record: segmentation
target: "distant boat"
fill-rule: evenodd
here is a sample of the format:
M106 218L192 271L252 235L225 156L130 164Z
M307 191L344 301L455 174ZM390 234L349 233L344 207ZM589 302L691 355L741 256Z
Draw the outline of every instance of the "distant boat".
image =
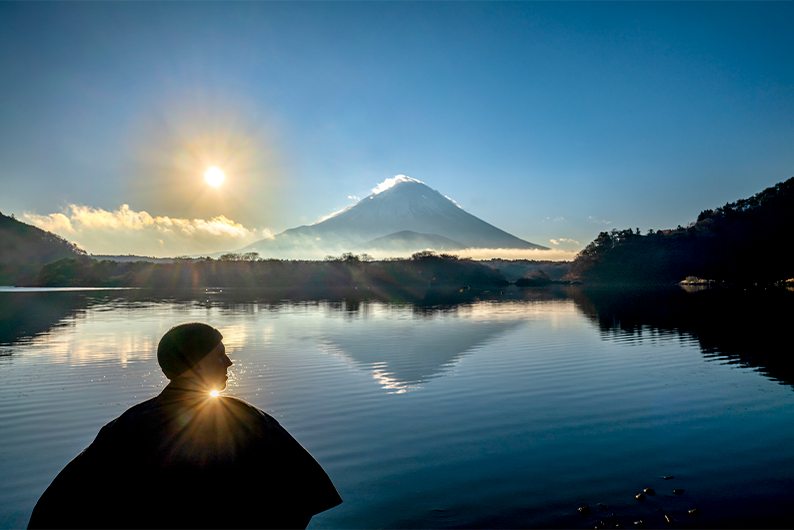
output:
M708 279L703 279L696 277L688 277L684 280L677 283L680 285L710 285L718 283L714 280Z

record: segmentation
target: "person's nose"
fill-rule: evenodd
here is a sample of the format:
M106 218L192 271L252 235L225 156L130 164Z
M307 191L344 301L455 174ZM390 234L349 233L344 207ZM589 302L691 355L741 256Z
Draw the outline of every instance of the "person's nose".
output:
M233 363L229 357L227 356L229 355L224 355L224 365L227 367L229 367L233 365Z

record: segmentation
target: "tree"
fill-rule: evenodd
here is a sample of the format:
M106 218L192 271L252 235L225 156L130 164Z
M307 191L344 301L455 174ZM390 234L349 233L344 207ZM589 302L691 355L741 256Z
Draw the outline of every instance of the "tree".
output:
M410 259L416 261L431 259L437 258L438 257L434 251L430 250L426 250L418 252L412 254Z

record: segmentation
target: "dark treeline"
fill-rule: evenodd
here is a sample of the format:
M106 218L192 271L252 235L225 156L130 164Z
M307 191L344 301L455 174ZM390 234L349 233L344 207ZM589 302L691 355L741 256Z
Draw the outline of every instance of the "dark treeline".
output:
M231 254L217 260L177 260L173 263L96 261L86 257L63 258L45 265L41 268L35 284L41 286L139 287L166 289L193 289L203 287L242 287L256 289L278 289L288 295L291 291L319 290L326 286L344 287L391 286L446 287L495 286L508 284L498 270L468 259L425 251L404 259L399 258L373 262L350 253L337 257L329 257L324 261L286 261L271 259L263 260L251 255L239 260L237 255Z
M531 260L516 259L512 260L495 258L488 260L484 260L481 262L497 269L504 275L505 279L511 282L517 282L523 279L542 279L547 283L560 281L568 275L571 262L567 261Z
M730 283L757 283L770 284L790 279L794 274L790 260L775 257L786 249L794 222L794 177L748 198L737 201L716 209L702 211L696 221L685 227L641 234L639 229L614 230L602 233L578 255L571 266L572 274L585 281L611 283L666 283L682 281L688 276L692 276Z

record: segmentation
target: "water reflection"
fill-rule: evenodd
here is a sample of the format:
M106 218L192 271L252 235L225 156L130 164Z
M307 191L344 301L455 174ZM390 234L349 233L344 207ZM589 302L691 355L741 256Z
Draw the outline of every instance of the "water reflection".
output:
M278 312L286 304L324 304L332 310L348 313L366 311L373 301L410 307L415 314L430 316L482 301L496 300L549 300L564 299L567 295L565 289L517 289L513 287L502 290L443 290L427 289L417 293L396 287L391 289L366 290L329 288L299 291L290 296L282 290L226 288L166 291L145 289L127 290L63 290L59 289L31 291L23 289L8 289L0 291L0 346L35 337L60 326L69 325L72 318L78 318L95 305L106 305L102 310L136 309L164 302L183 304L187 307L213 307L237 314L250 314L257 310Z
M0 292L0 348L22 340L28 340L47 332L58 326L68 325L69 319L84 312L90 303L84 292L72 292Z
M63 345L51 344L48 349L49 360L57 362L86 363L104 356L119 360L123 366L130 359L149 354L157 347L146 334L137 337L135 326L124 329L118 326L139 319L142 310L168 304L178 311L213 308L227 314L241 316L261 311L277 312L289 307L320 307L333 313L339 313L349 322L360 320L359 324L342 330L332 329L315 330L316 339L325 351L343 356L371 374L383 388L395 392L405 392L447 372L464 355L499 337L524 322L520 315L508 312L501 315L492 308L485 312L476 309L473 319L471 313L478 301L503 299L550 300L565 298L565 292L550 290L520 290L494 291L456 290L448 291L428 290L412 300L403 291L399 297L393 294L352 292L348 289L325 292L327 299L284 300L281 292L263 290L221 289L163 292L144 289L131 291L56 291L31 293L16 291L0 293L0 345L10 346L0 351L11 356L13 343L30 340L66 325L71 325L91 311L113 312L115 325L103 318L105 332L92 338L91 346ZM231 353L241 349L252 339L244 326L227 326L220 328ZM425 322L420 327L412 320L417 318ZM384 297L393 302L384 304Z
M492 301L495 307L506 301L547 301L572 299L579 310L598 327L605 338L633 341L652 341L661 336L674 336L697 342L708 359L751 367L778 381L794 386L794 369L781 355L789 341L787 328L792 312L794 293L785 290L765 291L742 291L710 289L687 292L678 288L646 290L607 289L590 287L553 287L541 289L504 289L500 291L425 291L414 295L404 290L364 292L353 289L328 289L321 293L301 293L302 297L286 299L281 291L234 289L214 289L166 292L149 290L109 291L0 292L0 356L12 356L14 343L32 340L59 327L73 325L91 309L99 311L135 311L165 302L190 308L214 308L230 314L243 315L259 311L278 312L290 304L322 305L330 311L342 313L346 319L367 318L373 308L394 305L418 318L437 321L425 326L413 326L410 321L392 321L387 324L371 318L355 332L322 331L318 339L327 351L340 354L369 371L387 390L406 391L444 373L464 354L504 334L517 325L520 320L512 319L474 321L465 319L443 318L476 306L477 302ZM131 334L126 341L109 335L113 351L151 351L151 344L138 344ZM223 330L231 349L239 349L250 339L243 328L234 326Z
M604 336L635 341L652 340L659 335L674 335L697 342L707 359L730 363L752 368L782 383L794 386L794 366L786 359L791 340L788 328L794 305L794 293L783 290L743 290L709 289L687 292L678 288L639 290L592 288L570 289L569 294L581 311L598 326Z
M790 313L791 295L776 300L757 293L660 291L642 293L556 287L548 289L507 289L497 292L422 293L416 301L342 291L326 298L283 299L280 293L222 289L174 293L153 292L0 293L4 345L17 353L0 359L0 527L24 527L37 498L55 474L94 437L101 426L131 405L159 393L165 382L152 352L166 329L179 321L207 319L220 327L235 354L231 393L275 414L318 457L339 486L346 503L316 523L325 528L423 527L585 527L598 520L584 519L575 508L600 502L613 506L624 524L653 515L659 528L667 524L655 508L698 507L703 513L696 522L683 511L675 519L707 527L791 525L786 495L792 490L792 392L756 374L722 365L731 361L751 366L790 385L792 380L775 361ZM685 496L666 497L662 475L674 475ZM640 504L632 496L646 486L660 493Z
M393 392L402 393L417 388L429 380L444 374L464 355L495 339L521 324L521 321L479 321L468 318L457 318L447 315L417 326L411 319L371 320L355 331L325 333L321 340L327 351L341 355L351 360L360 367L369 370L382 387Z

